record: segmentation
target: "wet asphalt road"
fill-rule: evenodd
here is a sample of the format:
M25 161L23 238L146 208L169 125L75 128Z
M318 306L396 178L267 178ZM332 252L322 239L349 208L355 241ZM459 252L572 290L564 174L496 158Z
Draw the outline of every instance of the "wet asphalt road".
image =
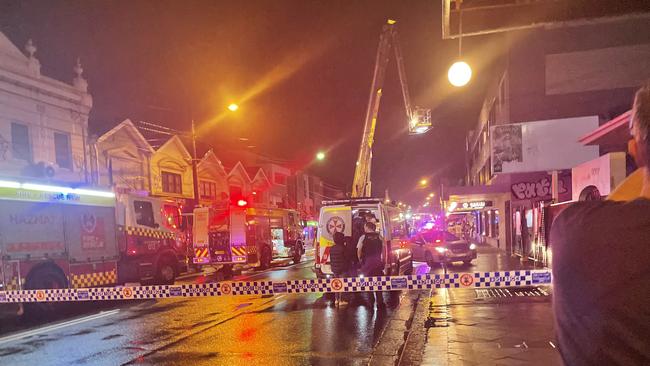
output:
M191 364L196 365L351 365L367 364L376 345L396 308L378 311L361 299L348 305L334 307L319 294L295 294L271 297L250 296L171 299L118 304L101 312L0 336L0 365L120 365L124 364L161 365ZM246 280L315 278L311 268L313 261L235 277L235 280Z

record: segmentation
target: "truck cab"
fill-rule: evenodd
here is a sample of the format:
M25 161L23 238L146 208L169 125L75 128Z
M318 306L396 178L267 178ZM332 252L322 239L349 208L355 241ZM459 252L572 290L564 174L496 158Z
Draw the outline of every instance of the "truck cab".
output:
M178 204L172 201L158 198L131 194L118 195L117 218L119 234L120 261L118 276L119 282L145 282L161 284L172 284L177 276L186 269L186 253L187 249L184 232L185 224Z
M332 275L329 257L330 248L334 245L333 236L335 232L341 232L347 237L349 242L356 247L357 243L363 232L363 227L368 217L372 217L383 240L384 262L384 274L389 275L397 275L410 274L412 270L412 256L409 248L408 227L405 216L398 207L385 203L383 199L367 198L357 198L344 200L324 201L320 213L318 226L315 268L318 278L324 278Z

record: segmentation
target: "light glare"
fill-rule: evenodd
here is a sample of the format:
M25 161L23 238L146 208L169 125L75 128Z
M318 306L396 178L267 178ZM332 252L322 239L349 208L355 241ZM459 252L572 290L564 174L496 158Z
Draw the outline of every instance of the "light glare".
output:
M470 66L466 62L462 61L457 61L449 68L448 73L448 77L449 81L453 86L460 87L465 86L470 80L472 75L472 71Z

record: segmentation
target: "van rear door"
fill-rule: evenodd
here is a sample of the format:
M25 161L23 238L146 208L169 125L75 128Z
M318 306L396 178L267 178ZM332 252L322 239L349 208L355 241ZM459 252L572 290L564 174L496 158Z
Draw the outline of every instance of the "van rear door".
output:
M334 232L343 232L345 236L351 236L352 218L352 211L350 206L323 206L321 210L319 221L317 241L318 243L318 254L317 258L321 271L325 274L331 274L329 255L330 248L334 245L333 236Z

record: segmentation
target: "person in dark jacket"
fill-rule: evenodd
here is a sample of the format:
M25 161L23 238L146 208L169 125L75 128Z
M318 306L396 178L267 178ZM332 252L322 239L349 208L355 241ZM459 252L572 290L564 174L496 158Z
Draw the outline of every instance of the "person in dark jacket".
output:
M357 248L359 254L359 258L362 264L362 273L366 276L370 277L383 275L384 262L383 259L383 238L376 231L376 224L367 221L364 227L365 233L360 239ZM385 307L382 294L380 291L375 291L374 295L377 308L380 309Z
M335 232L333 236L334 246L330 250L330 263L334 278L335 277L344 277L350 266L348 258L346 255L345 241L345 237L343 233L339 232ZM335 297L335 304L343 303L340 292L336 292Z

